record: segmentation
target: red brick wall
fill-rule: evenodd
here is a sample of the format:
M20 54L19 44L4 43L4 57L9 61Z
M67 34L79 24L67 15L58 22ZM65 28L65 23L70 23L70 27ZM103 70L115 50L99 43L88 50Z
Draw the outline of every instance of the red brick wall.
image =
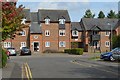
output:
M115 30L117 31L117 35L119 35L120 33L120 26Z
M29 27L25 28L22 29L26 31L26 36L23 36L15 34L15 38L11 40L12 39L8 39L3 42L11 42L12 43L12 47L16 48L16 50L20 50L21 42L26 42L26 46L30 47L29 46L29 34L28 36L29 32ZM17 33L21 32L19 31L15 32ZM3 45L4 45L4 44L3 43Z
M34 49L33 43L35 42L39 42L39 52L42 52L42 45L43 47L42 42L42 35L40 34L31 34L30 37L30 48L33 53L34 51L33 47ZM38 38L34 38L34 36L38 36Z
M66 27L65 28L66 32L65 30L66 33L65 36L59 36L59 24L57 23L51 23L48 25L47 25L44 23L40 24L42 25L42 29L43 35L42 33L43 39L43 46L42 47L43 51L48 50L62 51L66 48L70 48L70 23L66 23L65 25ZM66 41L66 47L64 48L60 48L59 45L59 41ZM50 36L45 36L45 30L50 30ZM45 42L48 41L50 42L50 47L45 47Z
M82 32L78 32L78 38L76 39L72 39L72 37L70 37L71 38L71 42L82 42ZM71 36L72 36L72 32L71 31Z
M105 36L105 33L107 32L101 32L101 50L102 52L106 52L107 51L105 50L110 51L110 47L106 47L105 44L106 41L109 41L110 43L109 36Z

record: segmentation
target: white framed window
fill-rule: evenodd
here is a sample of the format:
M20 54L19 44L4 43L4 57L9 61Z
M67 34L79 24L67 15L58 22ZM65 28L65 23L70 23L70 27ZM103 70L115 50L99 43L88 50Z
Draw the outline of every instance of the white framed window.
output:
M50 19L45 19L45 24L50 24Z
M106 47L110 47L110 42L108 41L106 41L105 44Z
M20 49L22 49L22 47L26 47L26 42L21 42L21 46Z
M45 47L50 47L50 42L45 42Z
M108 32L107 30L105 33L105 36L109 36L110 34L109 30Z
M65 24L65 19L59 19L59 24Z
M45 30L45 36L50 36L50 30Z
M72 32L72 36L78 36L78 31L77 30L73 30Z
M4 42L4 48L8 48L11 47L11 42Z
M59 36L65 36L65 30L59 30Z
M26 30L24 30L20 32L21 34L21 36L26 36Z
M59 47L65 47L66 46L66 42L64 41L60 41L59 43Z

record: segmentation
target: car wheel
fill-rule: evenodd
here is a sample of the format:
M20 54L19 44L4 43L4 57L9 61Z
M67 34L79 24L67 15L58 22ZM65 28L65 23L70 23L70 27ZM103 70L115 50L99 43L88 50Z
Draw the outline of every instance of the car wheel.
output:
M114 56L110 56L110 60L113 61L114 61L116 60L112 57Z

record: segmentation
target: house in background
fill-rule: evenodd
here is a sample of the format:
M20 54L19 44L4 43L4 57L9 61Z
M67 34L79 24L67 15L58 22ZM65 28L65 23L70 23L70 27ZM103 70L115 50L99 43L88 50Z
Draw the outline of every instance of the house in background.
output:
M47 51L61 52L65 50L63 49L78 48L84 48L84 51L89 52L96 52L100 51L102 52L109 51L111 48L111 32L113 37L113 35L119 35L120 33L120 21L117 20L119 19L105 19L87 18L82 18L80 22L71 22L69 14L67 10L55 10L39 9L38 12L30 12L30 9L24 9L24 11L23 11L25 15L21 23L28 26L29 27L23 28L23 31L17 31L14 39L9 38L3 42L3 47L6 48L11 47L15 47L17 51L18 50L19 50L23 47L28 47L30 48L32 52L39 52L41 53Z
M117 35L120 35L120 21L119 19L117 26L116 24L116 29Z
M118 22L118 19L104 19L88 18L82 18L81 21L81 26L84 27L84 31L83 31L84 33L82 34L85 34L83 40L84 38L84 47L86 51L90 52L101 51L101 52L110 51L111 47L111 36L116 35L117 31L116 33L116 26Z
M81 25L80 22L71 22L71 37L70 35L71 41L71 48L84 48L84 29Z

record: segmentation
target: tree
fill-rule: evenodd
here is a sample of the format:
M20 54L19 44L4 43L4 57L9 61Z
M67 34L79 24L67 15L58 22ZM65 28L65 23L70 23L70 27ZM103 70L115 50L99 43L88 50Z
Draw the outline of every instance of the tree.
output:
M116 13L115 15L115 11L111 10L110 11L107 16L107 18L109 18L114 19L112 18L117 18Z
M89 9L87 10L86 11L84 17L85 18L94 18L95 16L96 15L92 13L90 9Z
M113 48L120 47L120 35L116 36L117 35L113 36L112 41L112 46Z
M100 11L98 15L98 18L105 18L105 16L103 12L104 11Z
M120 10L117 15L116 15L119 20L120 18Z
M16 2L3 2L2 5L2 26L0 30L1 30L2 34L2 40L4 40L8 38L9 37L13 37L13 36L17 30L21 30L24 25L21 24L21 20L23 17L24 16L22 12L23 12L23 8L24 8L21 4L17 9L16 4Z

